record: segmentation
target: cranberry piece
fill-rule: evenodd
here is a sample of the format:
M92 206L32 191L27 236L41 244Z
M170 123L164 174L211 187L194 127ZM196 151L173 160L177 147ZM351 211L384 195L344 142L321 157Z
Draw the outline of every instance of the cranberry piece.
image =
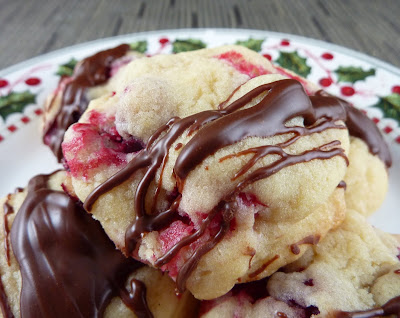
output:
M319 308L315 306L311 306L305 307L300 305L293 300L289 300L288 305L292 307L298 308L302 308L304 310L305 318L309 318L313 316L313 315L317 315L320 314Z
M304 285L308 286L312 287L310 286L314 286L313 279L309 279L305 281L304 280Z
M140 140L134 137L132 137L127 140L123 140L122 143L123 149L122 147L122 152L127 153L132 153L137 152L141 150L145 147L145 144Z
M305 311L306 315L306 317L313 317L311 316L316 315L320 314L320 312L318 308L319 307L313 306L308 306L310 307L306 307Z
M247 193L241 192L238 196L242 201L244 205L248 206L257 205L261 205L266 207L268 206L258 200L257 196L251 193Z
M106 148L114 149L115 151L127 154L129 153L133 153L139 151L143 149L145 145L142 141L134 137L130 137L129 139L124 140L121 136L117 135L113 135L106 132L102 132L101 135L104 141L104 144Z

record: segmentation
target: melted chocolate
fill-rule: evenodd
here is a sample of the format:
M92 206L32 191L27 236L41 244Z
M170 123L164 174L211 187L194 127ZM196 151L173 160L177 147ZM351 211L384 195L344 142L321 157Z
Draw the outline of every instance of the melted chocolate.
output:
M100 225L65 193L48 189L47 184L49 176L41 175L32 179L28 186L28 194L15 219L11 231L11 242L14 253L20 267L22 278L22 286L20 303L21 317L25 318L34 317L102 317L105 309L113 297L120 296L126 305L136 312L139 317L152 317L146 303L145 288L142 283L133 280L131 293L125 289L125 282L129 274L136 269L142 266L139 262L129 258L125 258L115 247L104 232Z
M336 313L335 316L337 318L366 318L381 317L392 316L400 318L400 296L396 296L398 297L393 298L383 305L382 307L374 309L362 311L352 312L345 312L341 311Z
M347 185L345 181L343 179L338 185L337 187L339 188L343 188L345 191L347 189Z
M14 318L14 316L10 307L6 293L0 275L0 305L2 313L4 318Z
M320 239L320 235L310 235L308 236L296 243L291 245L290 248L292 253L296 255L300 254L301 251L299 245L307 244L314 245L318 244L318 243Z
M281 144L267 146L246 150L255 154L252 160L237 175L241 175L248 171L260 158L270 154L277 154L282 158L268 166L257 169L240 182L232 193L226 197L210 212L198 230L180 241L156 262L158 266L168 263L179 251L182 247L189 245L200 237L214 218L219 215L222 220L218 233L197 249L181 268L177 277L178 289L183 291L187 279L195 268L201 257L215 246L223 237L229 228L235 209L235 197L248 185L258 180L266 178L288 166L317 159L328 159L339 155L347 160L342 148L332 148L340 142L333 142L297 155L289 155L283 149L297 140L302 136L332 128L346 129L335 121L346 119L346 114L341 102L330 96L315 96L310 99L297 81L287 79L259 86L223 109L227 103L222 103L218 110L205 111L182 119L173 118L165 125L159 128L149 140L145 149L141 152L124 168L94 190L85 201L85 207L88 211L99 197L127 180L140 170L145 170L144 176L137 187L135 198L135 220L126 232L125 242L127 254L134 256L143 233L159 230L169 225L176 218L180 200L179 195L166 211L146 211L145 198L158 170L163 167L168 156L168 152L173 143L186 131L189 136L194 134L193 138L182 148L174 167L178 190L182 192L186 176L206 158L222 148L233 144L246 138L255 136L266 137L282 134L294 134L289 140ZM286 127L285 123L289 120L300 115L305 119L306 127ZM246 104L263 94L262 100L250 108L242 109Z
M261 273L270 265L275 261L281 257L279 255L275 255L272 259L269 260L265 263L259 268L255 271L249 274L249 278L254 278L258 276Z
M195 135L181 151L176 161L174 171L178 180L184 180L190 172L206 158L222 148L230 145L249 137L266 137L283 134L292 133L297 137L306 134L307 127L286 127L285 123L294 117L301 116L305 118L306 123L314 124L318 118L326 117L335 120L345 119L345 115L340 103L333 104L330 98L319 97L314 99L317 107L313 107L312 103L300 84L293 80L283 80L259 86L220 111L220 118L211 122L204 131ZM269 92L258 104L246 109L240 109L260 94ZM323 107L323 99L327 99L330 107Z
M357 137L363 140L368 146L370 151L373 155L377 155L385 164L389 168L392 164L392 160L390 150L383 137L379 130L373 121L368 118L365 114L358 109L352 106L347 102L341 99L337 98L336 99L341 102L346 112L346 125L348 129L351 136ZM329 94L322 90L321 90L316 93L316 96L322 96L334 98L333 96Z
M61 146L65 132L69 126L78 121L81 116L88 106L89 101L86 96L88 88L105 83L110 78L110 68L113 61L123 56L128 52L130 48L128 44L123 44L114 48L99 52L85 59L75 67L74 73L70 81L67 82L63 91L62 99L60 109L53 121L49 123L45 129L43 140L51 149L60 162L63 157Z

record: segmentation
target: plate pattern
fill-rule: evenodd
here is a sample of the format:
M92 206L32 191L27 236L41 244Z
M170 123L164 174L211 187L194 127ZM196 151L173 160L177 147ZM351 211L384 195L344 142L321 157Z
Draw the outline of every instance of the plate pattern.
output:
M207 32L195 34L169 34L144 37L139 35L134 35L123 37L115 43L129 42L132 49L150 56L158 54L169 54L226 44L239 44L258 52L282 67L287 68L308 79L318 84L329 92L347 100L357 107L362 109L378 126L384 134L396 147L400 145L400 76L368 61L357 58L323 45L316 45L303 40L286 36L272 35L267 32L252 36L250 31L245 34L238 32L237 36L207 36ZM72 47L68 52L61 54L56 58L44 59L29 67L0 75L0 143L12 134L18 134L27 124L41 116L43 112L42 107L46 97L56 86L60 77L71 75L74 66L79 59L94 53L102 48L88 45L88 49L84 50ZM110 47L105 41L103 48Z

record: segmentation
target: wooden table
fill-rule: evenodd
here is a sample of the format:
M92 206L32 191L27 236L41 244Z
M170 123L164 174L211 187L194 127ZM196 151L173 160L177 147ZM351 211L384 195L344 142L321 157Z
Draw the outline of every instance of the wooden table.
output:
M152 30L186 28L248 28L284 32L324 40L357 50L376 57L400 67L400 0L394 0L277 0L159 0L111 0L54 0L0 0L0 69L41 54L60 48L100 38L123 34Z

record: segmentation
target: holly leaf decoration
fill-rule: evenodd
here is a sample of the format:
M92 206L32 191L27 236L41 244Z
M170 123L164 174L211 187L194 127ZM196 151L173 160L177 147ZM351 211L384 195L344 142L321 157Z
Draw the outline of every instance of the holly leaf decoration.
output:
M9 115L17 112L22 113L27 105L35 103L36 96L28 91L22 92L11 92L10 94L0 97L0 116L5 120Z
M366 77L375 75L375 69L372 68L367 71L365 71L360 67L355 67L351 66L349 67L339 67L335 72L338 76L338 81L341 82L349 82L354 84L355 82L360 80L364 80Z
M77 63L77 60L73 58L70 61L65 64L59 66L57 71L56 74L60 76L72 76L73 72L74 69Z
M294 72L303 77L307 77L310 73L311 69L311 67L306 64L306 58L302 58L298 53L297 51L293 52L284 52L280 51L280 55L279 57L275 62L279 64L281 66Z
M200 40L196 39L188 39L184 40L175 40L173 43L173 53L177 53L201 49L206 47L206 44Z
M378 103L372 106L379 108L383 111L385 117L387 117L395 119L399 121L400 123L400 95L396 93L392 93L391 95L384 97L380 97Z
M148 47L147 41L138 41L136 42L130 43L130 48L132 51L136 51L143 54L144 53L147 51L147 45Z
M263 42L264 42L264 39L257 39L249 38L248 40L242 41L237 41L236 44L239 45L243 46L249 49L253 50L257 52L261 51L261 47Z

